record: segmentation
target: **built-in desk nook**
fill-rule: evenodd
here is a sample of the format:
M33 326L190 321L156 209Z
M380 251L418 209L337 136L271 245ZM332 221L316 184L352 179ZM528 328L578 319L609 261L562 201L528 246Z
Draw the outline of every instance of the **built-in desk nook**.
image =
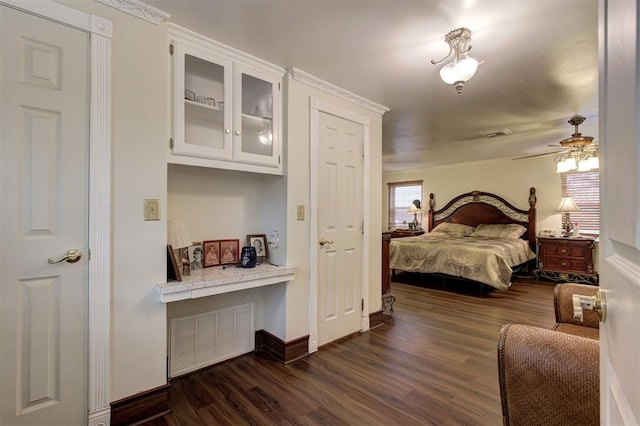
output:
M265 333L263 329L263 315L273 318L280 313L271 305L265 305L265 300L277 299L283 285L294 279L297 267L293 266L278 266L264 263L252 268L227 267L217 266L191 272L190 276L183 276L181 282L173 281L158 285L156 289L161 302L168 304L168 346L169 377L176 377L230 358L261 349L261 342L256 348L256 341L260 342ZM302 348L306 354L306 345Z
M252 268L239 268L234 266L224 269L220 267L207 268L191 272L191 276L184 276L181 282L175 281L157 285L157 290L161 302L165 303L209 296L285 282L293 280L297 267L293 266L279 266L268 264L262 264Z

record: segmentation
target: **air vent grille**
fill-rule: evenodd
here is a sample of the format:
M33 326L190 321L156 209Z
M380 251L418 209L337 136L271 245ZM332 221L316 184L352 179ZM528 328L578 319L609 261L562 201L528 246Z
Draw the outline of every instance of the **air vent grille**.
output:
M170 347L169 362L170 378L255 350L255 303L251 302L222 309L169 319L169 343Z
M503 128L503 129L490 132L489 132L483 135L487 137L491 138L503 136L510 135L514 132L507 128Z

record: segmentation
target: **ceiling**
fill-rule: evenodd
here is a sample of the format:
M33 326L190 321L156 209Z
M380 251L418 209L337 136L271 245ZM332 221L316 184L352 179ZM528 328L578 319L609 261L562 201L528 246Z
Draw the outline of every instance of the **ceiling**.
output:
M554 151L548 146L570 136L575 129L566 121L577 113L588 118L579 130L585 135L598 136L598 56L597 47L598 13L597 0L200 0L146 0L148 4L171 14L170 21L285 68L295 67L391 109L383 117L383 171L389 171L518 157ZM463 26L472 30L471 55L482 63L461 94L440 80L439 68L429 61L440 59L450 50L443 37L451 30ZM511 135L490 138L486 135L507 128Z

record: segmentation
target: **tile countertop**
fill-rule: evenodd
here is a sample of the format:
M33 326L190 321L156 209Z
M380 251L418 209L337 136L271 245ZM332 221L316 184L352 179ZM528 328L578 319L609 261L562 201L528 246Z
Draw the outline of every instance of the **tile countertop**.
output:
M290 281L294 279L298 267L292 266L278 266L267 264L262 264L252 268L241 268L233 266L224 269L220 266L212 267L192 272L190 276L185 276L181 282L173 281L157 285L156 289L161 302L165 303L214 295Z

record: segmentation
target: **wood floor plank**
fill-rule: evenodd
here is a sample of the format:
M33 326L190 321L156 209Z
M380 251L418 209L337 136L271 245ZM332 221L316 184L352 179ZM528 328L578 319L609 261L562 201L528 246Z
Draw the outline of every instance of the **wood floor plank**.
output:
M288 365L281 364L260 354L249 354L171 381L169 400L173 412L165 417L148 422L146 426L238 425L498 425L502 423L497 373L496 347L499 330L505 323L522 323L548 328L554 324L553 303L553 283L518 278L508 291L490 291L475 284L457 282L442 284L439 278L424 278L414 274L398 274L391 286L396 299L393 313L385 316L385 324L366 333L350 336L321 347L318 352Z

